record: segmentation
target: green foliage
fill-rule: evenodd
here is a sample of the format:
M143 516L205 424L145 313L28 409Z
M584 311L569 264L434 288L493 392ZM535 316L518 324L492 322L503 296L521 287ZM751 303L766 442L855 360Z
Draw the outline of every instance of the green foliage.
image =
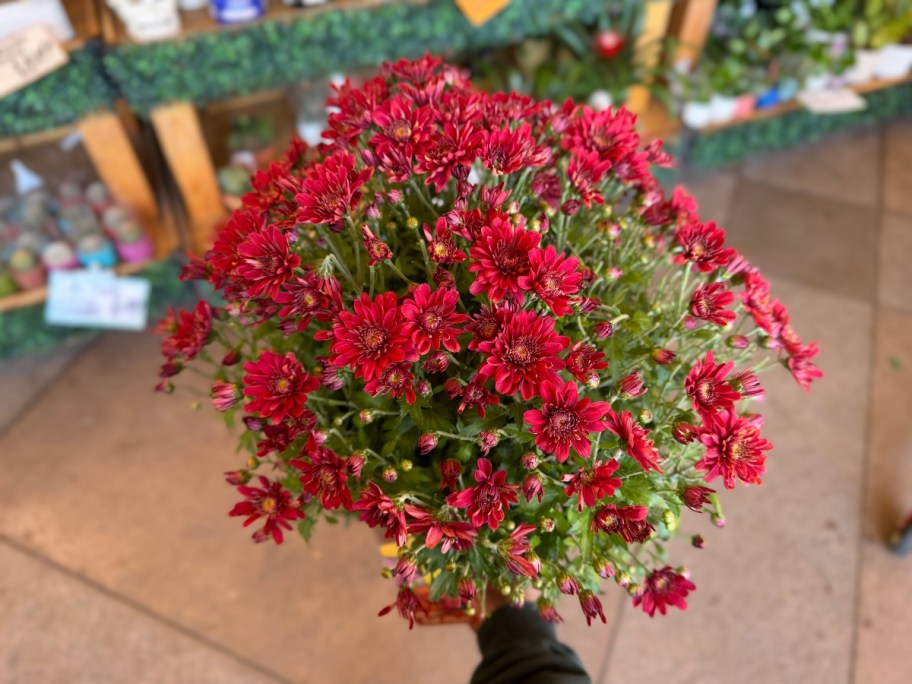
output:
M0 99L0 138L15 137L70 124L101 107L110 105L116 97L115 90L104 74L101 65L101 53L99 44L92 43L81 49L71 53L69 63L28 86Z
M593 21L603 0L513 0L507 8L481 27L473 27L451 0L431 0L425 6L397 3L370 8L329 10L316 15L305 14L291 22L261 22L246 28L198 34L182 41L118 46L103 57L105 68L133 108L145 114L155 105L175 101L191 101L199 104L246 93L285 86L301 78L322 76L376 65L385 60L417 57L425 53L456 53L473 51L517 42L526 37L546 34L556 25L573 20Z

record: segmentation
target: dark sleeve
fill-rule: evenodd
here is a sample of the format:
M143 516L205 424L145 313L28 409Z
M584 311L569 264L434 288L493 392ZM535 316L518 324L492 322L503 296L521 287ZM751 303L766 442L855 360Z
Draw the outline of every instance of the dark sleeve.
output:
M527 603L521 610L510 606L501 606L479 628L477 636L482 658L471 679L472 684L592 684L574 650L557 641L554 626L542 619L533 605Z

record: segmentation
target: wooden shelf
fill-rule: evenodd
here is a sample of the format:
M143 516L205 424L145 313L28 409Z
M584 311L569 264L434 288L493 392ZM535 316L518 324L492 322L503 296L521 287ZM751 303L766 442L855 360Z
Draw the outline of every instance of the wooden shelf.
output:
M0 313L6 312L17 309L42 303L47 299L48 291L47 286L39 288L20 292L1 298L0 299ZM141 272L156 260L146 261L126 264L118 264L114 270L119 275L132 275Z
M770 107L756 110L747 116L733 119L722 123L710 125L696 132L703 134L711 134L735 126L776 117L786 113L802 109L802 105L796 98L787 102ZM851 90L862 95L912 82L912 74L903 77L894 79L877 79L861 84L849 86Z
M30 147L54 142L74 133L78 130L78 124L70 124L61 127L40 131L25 135L6 138L0 138L0 155L5 155L11 153Z
M73 27L75 35L73 39L63 43L61 47L70 52L81 48L89 41L101 35L101 25L95 0L62 0L63 5Z
M230 24L221 24L211 17L208 8L191 11L181 11L180 16L182 29L178 35L152 41L140 42L133 40L127 33L122 23L109 7L104 4L102 22L105 41L111 44L152 44L158 42L180 41L201 33L221 31L239 31L264 22L280 21L289 22L304 17L311 17L327 11L345 9L361 9L389 4L409 4L413 5L426 4L430 0L335 0L324 4L311 7L288 7L279 0L270 0L266 13L262 17L250 21Z

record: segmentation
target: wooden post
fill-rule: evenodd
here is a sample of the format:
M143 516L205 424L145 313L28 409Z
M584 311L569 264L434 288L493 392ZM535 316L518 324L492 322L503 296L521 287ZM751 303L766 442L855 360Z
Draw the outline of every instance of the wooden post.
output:
M678 40L678 45L675 62L685 61L689 70L693 67L699 59L710 31L718 0L684 0L676 3L672 16L670 34Z
M102 111L85 117L78 125L85 148L95 167L100 178L108 188L116 201L132 209L144 227L152 234L156 246L155 255L160 258L168 255L176 249L178 242L177 235L172 223L162 221L157 201L128 134L117 114L109 111Z
M645 4L642 29L636 40L635 54L646 53L641 63L645 68L650 69L656 66L662 55L662 40L666 35L673 2L669 0L650 0ZM649 106L651 95L647 84L635 84L629 88L626 108L632 112L639 115L645 113Z
M213 163L194 106L187 102L156 107L151 113L151 120L168 166L176 181L186 209L190 225L190 250L201 255L212 243L214 227L226 217Z

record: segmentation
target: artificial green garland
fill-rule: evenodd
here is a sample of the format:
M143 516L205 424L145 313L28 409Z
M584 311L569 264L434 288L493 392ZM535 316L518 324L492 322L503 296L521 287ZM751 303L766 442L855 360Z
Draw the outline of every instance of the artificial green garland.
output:
M67 64L28 86L0 99L0 139L25 135L73 123L102 106L108 105L115 100L115 90L105 76L101 62L101 49L99 43L91 43L71 53Z
M104 65L133 109L143 115L156 105L174 101L189 101L199 104L252 92L285 86L301 78L322 76L376 65L385 60L417 57L425 53L461 53L517 42L526 37L546 34L557 24L576 20L593 21L605 0L513 0L507 8L478 28L471 25L451 0L431 0L426 4L397 3L368 8L339 8L315 14L303 13L299 20L261 22L245 28L197 34L180 41L119 46L104 56Z

